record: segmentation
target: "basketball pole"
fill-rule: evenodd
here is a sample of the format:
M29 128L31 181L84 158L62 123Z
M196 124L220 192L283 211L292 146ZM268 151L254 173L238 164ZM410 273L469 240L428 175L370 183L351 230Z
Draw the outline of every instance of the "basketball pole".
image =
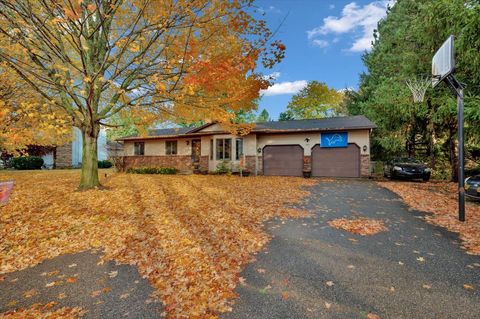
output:
M458 162L459 160L458 171L458 199L459 217L459 221L465 222L465 200L464 177L464 85L457 80L452 74L445 79L452 88L457 96L458 127L458 139L459 155Z

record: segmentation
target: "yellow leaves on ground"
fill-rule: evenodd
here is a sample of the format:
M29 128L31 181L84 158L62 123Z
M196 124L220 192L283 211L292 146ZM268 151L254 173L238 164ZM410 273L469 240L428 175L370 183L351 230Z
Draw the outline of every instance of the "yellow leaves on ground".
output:
M240 270L269 239L262 227L262 222L273 217L305 216L304 212L284 206L289 203L297 202L309 193L300 188L315 182L299 178L212 176L159 176L116 174L103 181L106 190L74 191L78 181L78 171L53 171L49 172L22 172L0 173L0 179L15 179L16 183L10 202L1 210L0 229L0 273L10 272L32 266L45 259L68 253L77 252L95 247L104 247L105 259L112 259L137 266L141 275L147 277L156 290L155 294L163 300L169 317L207 317L216 313L230 310L231 303L229 299L235 297L233 290L238 283Z
M363 236L368 235L373 235L383 231L387 230L382 220L373 219L365 218L359 218L351 219L342 218L338 219L335 219L328 222L330 226L335 228L344 230L356 234L358 234Z
M70 308L64 307L54 311L49 310L57 304L55 302L51 302L44 305L39 304L35 304L30 307L31 308L25 309L22 308L16 311L11 311L4 313L0 314L0 319L73 319L80 318L84 313L80 307Z
M466 221L462 222L458 221L458 206L457 187L456 183L442 182L416 183L408 182L379 182L378 184L396 193L411 207L416 210L426 212L432 214L425 217L427 222L447 228L451 231L459 233L459 236L463 242L463 247L467 249L469 254L480 255L480 205L466 202Z

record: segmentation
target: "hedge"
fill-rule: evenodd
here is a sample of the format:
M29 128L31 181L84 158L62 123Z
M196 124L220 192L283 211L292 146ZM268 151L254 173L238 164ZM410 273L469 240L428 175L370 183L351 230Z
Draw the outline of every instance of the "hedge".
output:
M23 157L18 157L12 158L11 162L13 167L18 170L30 170L41 169L44 163L44 161L41 157L29 156L21 156Z
M111 168L113 165L111 161L107 160L100 160L102 161L98 161L98 168Z
M178 170L174 168L162 168L149 167L145 167L141 168L129 168L126 173L141 174L175 174L179 171Z

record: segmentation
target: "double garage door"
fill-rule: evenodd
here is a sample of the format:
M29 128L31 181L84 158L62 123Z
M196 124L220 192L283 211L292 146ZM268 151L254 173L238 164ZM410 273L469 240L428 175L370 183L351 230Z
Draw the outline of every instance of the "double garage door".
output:
M311 164L312 176L317 177L360 177L360 151L358 146L354 144L350 144L346 148L322 148L318 145L314 146L311 152ZM269 145L264 148L263 155L263 165L264 175L293 176L303 176L303 148L299 145Z

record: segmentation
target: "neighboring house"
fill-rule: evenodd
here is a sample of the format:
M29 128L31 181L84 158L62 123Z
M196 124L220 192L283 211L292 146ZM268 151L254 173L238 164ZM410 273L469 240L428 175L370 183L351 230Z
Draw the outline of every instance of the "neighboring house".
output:
M75 127L72 130L72 140L70 143L56 147L56 149L43 155L44 163L45 167L50 168L56 167L57 168L76 168L81 166L82 162L82 143L83 139L80 130ZM103 128L100 132L98 140L98 160L105 160L108 158L107 147L107 139L106 132Z
M351 177L370 176L370 132L377 126L364 116L351 116L310 120L277 121L258 123L247 136L235 136L224 130L220 124L213 123L194 128L181 128L152 130L147 137L129 137L118 139L124 142L124 169L135 167L172 167L184 172L191 172L197 169L204 171L214 172L223 161L233 170L237 170L243 157L244 167L254 174L292 176L302 176L304 171L311 171L311 176Z

